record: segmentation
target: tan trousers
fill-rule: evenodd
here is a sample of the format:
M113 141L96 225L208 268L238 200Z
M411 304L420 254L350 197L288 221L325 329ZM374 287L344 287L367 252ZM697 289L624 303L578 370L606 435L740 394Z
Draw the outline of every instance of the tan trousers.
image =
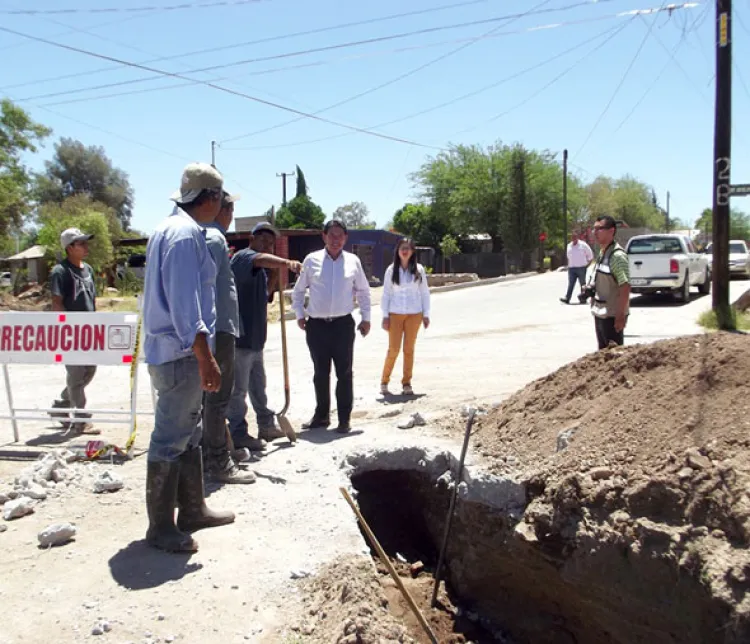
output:
M389 347L384 366L381 380L381 384L387 385L399 354L403 337L403 374L402 385L410 385L412 377L414 360L414 351L416 340L423 317L422 313L414 314L395 314L391 313L389 317L390 322L389 335Z

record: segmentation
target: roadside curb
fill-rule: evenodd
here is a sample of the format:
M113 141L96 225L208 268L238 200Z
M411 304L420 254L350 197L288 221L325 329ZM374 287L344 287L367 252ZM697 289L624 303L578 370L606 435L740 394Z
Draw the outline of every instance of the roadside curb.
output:
M537 272L529 272L524 273L501 276L493 278L481 279L477 281L459 283L429 288L431 293L437 293L446 292L468 288L490 285L499 283L520 280L541 274Z

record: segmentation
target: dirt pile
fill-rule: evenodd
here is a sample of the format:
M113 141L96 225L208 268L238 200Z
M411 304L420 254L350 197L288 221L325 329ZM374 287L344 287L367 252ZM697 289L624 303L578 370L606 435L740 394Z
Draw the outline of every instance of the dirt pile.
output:
M412 644L416 641L408 635L407 629L388 610L389 602L377 571L372 560L360 557L340 559L324 567L315 577L303 582L302 590L306 598L305 617L291 629L305 638L304 642L327 644Z
M452 488L458 484L459 497L447 557L446 577L453 603L474 614L496 637L515 644L741 644L750 639L750 339L739 334L711 334L634 347L616 348L589 355L529 385L477 421L471 447L484 458L456 481L456 456L419 447L383 454L366 453L349 456L350 475L360 508L392 558L401 553L409 563L420 560L433 572ZM456 421L453 432L464 432L464 421Z
M51 310L52 301L49 291L44 287L37 285L33 285L16 297L10 292L0 292L0 311L47 311Z

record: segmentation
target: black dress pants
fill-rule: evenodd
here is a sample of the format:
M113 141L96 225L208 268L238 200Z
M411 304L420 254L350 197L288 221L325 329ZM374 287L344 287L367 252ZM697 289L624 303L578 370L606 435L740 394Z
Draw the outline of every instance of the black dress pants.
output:
M331 363L333 362L337 379L336 392L338 419L340 425L349 422L353 404L353 357L355 334L355 323L351 314L333 319L309 318L306 324L306 340L314 366L314 383L316 398L316 407L314 415L315 419L328 419L330 415L330 379Z

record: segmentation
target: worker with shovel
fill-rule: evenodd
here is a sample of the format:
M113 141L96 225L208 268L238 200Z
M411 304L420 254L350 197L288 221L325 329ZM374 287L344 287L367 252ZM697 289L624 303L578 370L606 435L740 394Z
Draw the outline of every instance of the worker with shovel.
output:
M231 264L237 290L239 309L239 335L236 341L234 373L234 389L226 412L234 448L246 448L252 451L261 451L267 442L286 436L275 421L275 413L268 408L266 390L266 377L263 358L263 351L267 336L267 304L272 301L279 274L279 269L287 269L299 274L301 267L299 262L279 257L273 254L278 233L272 225L263 221L253 228L249 248L239 251L232 257ZM248 393L255 413L258 426L258 435L255 439L249 435L246 416L248 411L247 400ZM267 277L265 268L271 271Z

